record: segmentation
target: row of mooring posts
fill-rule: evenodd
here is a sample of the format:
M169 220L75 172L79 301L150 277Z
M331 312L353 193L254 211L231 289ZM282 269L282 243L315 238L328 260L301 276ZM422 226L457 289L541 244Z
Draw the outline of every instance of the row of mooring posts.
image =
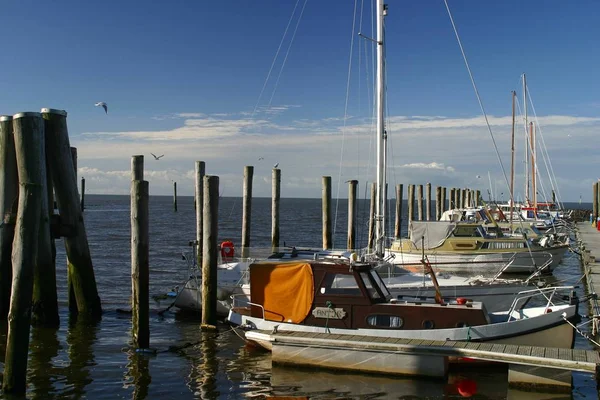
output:
M6 347L4 374L2 388L7 393L25 393L30 325L54 327L59 325L55 261L56 257L55 238L63 237L67 258L69 305L74 314L82 318L99 318L102 311L95 280L82 214L82 205L77 188L76 163L76 149L70 147L65 111L44 108L39 112L24 112L9 116L0 116L0 210L2 217L0 228L0 318L8 320L8 333ZM60 214L54 214L54 203L55 199Z

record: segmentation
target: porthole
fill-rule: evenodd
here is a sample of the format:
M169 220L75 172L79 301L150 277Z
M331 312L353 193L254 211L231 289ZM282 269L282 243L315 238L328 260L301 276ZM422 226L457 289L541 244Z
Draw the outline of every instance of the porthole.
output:
M435 326L434 322L431 320L424 320L422 323L422 327L425 329L433 329Z

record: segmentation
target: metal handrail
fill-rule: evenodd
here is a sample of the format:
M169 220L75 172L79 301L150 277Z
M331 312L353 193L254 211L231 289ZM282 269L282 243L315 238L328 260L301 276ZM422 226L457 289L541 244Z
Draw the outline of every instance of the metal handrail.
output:
M559 286L555 287L538 288L530 290L518 292L509 309L508 314L508 318L507 322L511 320L513 312L516 311L516 308L520 301L526 299L530 299L537 296L543 296L547 300L546 309L552 305L556 305L552 302L552 299L558 290L573 290L576 288L573 286ZM518 309L522 310L527 302L524 302L522 306ZM546 296L548 292L550 292L550 296Z
M262 305L245 300L241 300L237 299L238 301L242 301L244 303L248 305L260 307L262 310L262 319L265 320L265 309ZM232 308L236 306L236 297L246 296L245 295L239 294L233 294L229 297L232 299Z

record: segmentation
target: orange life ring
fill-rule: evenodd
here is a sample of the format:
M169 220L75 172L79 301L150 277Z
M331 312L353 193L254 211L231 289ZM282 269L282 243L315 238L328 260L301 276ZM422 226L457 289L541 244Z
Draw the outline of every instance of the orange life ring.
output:
M223 259L230 259L234 257L235 252L234 247L234 243L228 240L223 242L220 244L221 256Z

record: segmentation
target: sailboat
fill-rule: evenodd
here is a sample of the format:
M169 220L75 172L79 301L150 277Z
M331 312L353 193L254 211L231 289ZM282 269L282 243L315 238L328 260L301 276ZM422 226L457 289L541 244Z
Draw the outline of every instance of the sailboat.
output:
M377 176L375 231L375 248L373 253L350 259L300 260L296 262L257 262L249 266L250 286L250 302L244 297L233 296L234 304L226 319L242 331L257 330L303 332L327 332L340 335L361 335L386 338L477 341L557 347L573 347L574 331L566 321L577 318L576 298L567 304L554 301L558 288L543 289L517 296L510 309L490 314L482 303L463 298L445 303L437 286L435 302L401 301L393 297L378 272L386 263L384 259L386 241L384 228L385 214L385 146L386 134L384 126L384 37L383 20L387 13L387 7L382 0L376 0L377 32L376 44L377 48ZM539 307L524 308L531 298L541 293L545 302ZM270 350L271 342L253 339L255 343ZM437 281L429 263L424 260L433 281Z

